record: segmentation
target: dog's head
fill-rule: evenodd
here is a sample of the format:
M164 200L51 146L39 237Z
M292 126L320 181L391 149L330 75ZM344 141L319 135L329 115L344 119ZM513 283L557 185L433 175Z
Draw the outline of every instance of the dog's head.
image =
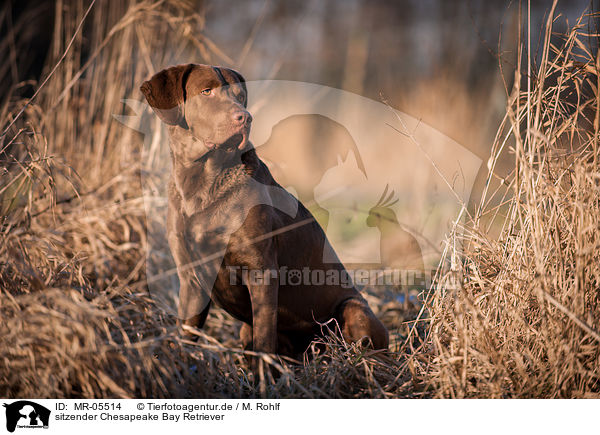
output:
M237 72L227 68L196 64L188 64L171 67L161 71L142 84L141 89L148 102L163 122L172 127L172 132L181 129L181 133L192 138L187 142L186 156L193 160L210 151L219 150L230 152L241 150L247 145L252 118L246 109L247 103L247 91L244 78Z

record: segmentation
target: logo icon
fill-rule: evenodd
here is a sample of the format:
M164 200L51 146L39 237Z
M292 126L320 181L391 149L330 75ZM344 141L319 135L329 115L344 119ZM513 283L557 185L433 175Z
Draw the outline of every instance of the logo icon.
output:
M251 99L248 108L253 118L249 139L260 158L281 187L268 186L269 195L240 201L238 210L243 217L256 205L266 204L291 217L297 215L298 199L314 216L329 241L323 248L323 264L342 262L356 286L384 286L393 291L404 290L404 301L408 298L406 291L426 288L439 264L449 229L461 226L455 217L463 215L483 162L477 155L427 124L386 104L338 89L308 83L274 80L245 82ZM123 100L135 115L114 115L117 120L143 134L142 159L151 170L142 172L142 187L146 214L166 223L168 182L172 169L166 127L156 118L145 118L146 104L135 100ZM211 224L209 215L196 214L191 226L216 235L205 245L198 245L187 262L201 288L212 289L226 251L229 236L243 223L243 218L217 220ZM165 224L149 226L147 258L147 283L153 298L171 309L180 284L170 252ZM280 270L288 285L313 285L312 272L318 280L320 271ZM203 292L203 300L189 309L202 310L210 299ZM249 271L262 278L265 271ZM337 276L338 283L348 276ZM191 317L201 311L186 314Z
M9 432L14 432L16 428L48 428L50 415L51 411L43 406L31 401L22 400L7 404L2 404L6 409L6 427Z

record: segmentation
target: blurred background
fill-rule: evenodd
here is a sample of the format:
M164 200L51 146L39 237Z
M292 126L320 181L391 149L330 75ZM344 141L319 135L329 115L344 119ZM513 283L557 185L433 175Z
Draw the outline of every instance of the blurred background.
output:
M188 30L198 32L206 46L206 59L194 59L231 66L242 71L247 80L282 79L316 83L350 91L380 101L383 95L395 107L423 121L479 153L486 153L505 107L506 97L499 67L504 68L506 84L511 86L515 55L519 2L506 0L476 0L454 1L432 0L357 0L299 1L248 0L232 2L193 0L188 5L205 18ZM5 3L0 16L1 53L4 60L0 66L0 95L6 95L11 85L28 80L38 81L44 74L48 59L62 54L56 40L61 26L83 14L90 1L60 1L12 0ZM83 32L85 36L79 43L80 57L85 59L94 45L92 27L108 25L136 3L97 0L91 15L97 18L85 20ZM565 30L565 18L573 25L581 12L594 6L590 0L559 1L556 31ZM539 43L539 31L552 2L535 0L531 4L533 42ZM23 96L31 95L34 86L26 86L20 91ZM14 31L13 38L4 37Z

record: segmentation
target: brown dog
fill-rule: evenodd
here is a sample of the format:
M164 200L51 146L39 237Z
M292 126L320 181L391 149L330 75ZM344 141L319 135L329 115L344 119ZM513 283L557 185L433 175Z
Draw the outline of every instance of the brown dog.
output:
M387 349L388 332L353 285L343 285L348 273L340 262L324 263L322 258L336 258L324 233L309 211L275 181L248 141L252 116L246 111L247 93L245 82L240 74L230 69L205 65L189 64L172 67L160 72L140 87L148 102L168 128L173 165L170 182L167 230L169 243L177 267L180 282L179 315L185 325L200 327L204 324L212 300L244 324L240 334L245 347L260 351L298 357L322 331L321 325L332 319L336 320L346 341L369 340L376 349ZM305 280L315 270L328 278L316 284ZM285 279L283 271L288 273L289 281Z

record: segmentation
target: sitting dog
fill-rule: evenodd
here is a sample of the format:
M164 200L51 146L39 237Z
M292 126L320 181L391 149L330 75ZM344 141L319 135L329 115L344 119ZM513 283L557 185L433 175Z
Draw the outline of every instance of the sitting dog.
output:
M247 109L247 91L245 81L239 73L227 68L196 64L187 64L164 69L142 84L141 90L149 104L168 128L173 167L169 183L167 229L169 245L176 264L180 283L178 314L184 326L203 327L212 301L243 323L240 335L245 348L260 352L277 353L297 358L323 330L322 325L335 318L345 340L352 342L360 341L379 349L388 349L388 332L353 285L342 285L347 272L339 260L325 263L322 258L337 258L322 229L308 210L276 182L248 139L252 118ZM322 271L328 279L318 284L303 282L297 276L301 271ZM289 271L289 280L282 279L281 271Z

